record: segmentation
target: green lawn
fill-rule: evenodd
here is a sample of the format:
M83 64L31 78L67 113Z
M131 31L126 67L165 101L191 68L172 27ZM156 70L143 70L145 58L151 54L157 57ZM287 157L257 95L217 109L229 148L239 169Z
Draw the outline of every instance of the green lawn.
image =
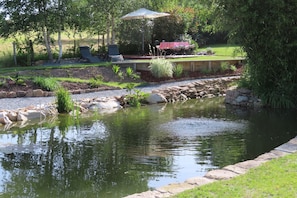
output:
M208 198L248 198L285 197L297 197L297 153L280 158L272 160L268 162L257 168L251 170L246 174L234 178L230 180L224 181L215 182L192 190L187 191L174 197L183 198L201 198L199 197Z

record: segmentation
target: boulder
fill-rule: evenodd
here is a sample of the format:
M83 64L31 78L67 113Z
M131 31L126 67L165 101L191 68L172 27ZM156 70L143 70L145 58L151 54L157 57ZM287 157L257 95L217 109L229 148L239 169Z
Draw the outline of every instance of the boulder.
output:
M149 97L146 98L146 101L150 104L165 103L167 103L167 100L164 95L163 95L159 93L152 93L154 94L150 94Z

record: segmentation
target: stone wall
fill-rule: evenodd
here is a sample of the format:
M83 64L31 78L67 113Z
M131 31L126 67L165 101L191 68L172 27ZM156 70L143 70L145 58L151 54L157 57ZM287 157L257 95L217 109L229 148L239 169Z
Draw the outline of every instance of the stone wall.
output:
M229 88L226 93L225 102L227 104L229 104L237 106L253 108L256 107L261 107L262 105L261 100L251 92L251 90L244 88L238 88L234 86Z
M226 93L228 88L232 82L237 80L240 78L238 77L229 77L227 78L221 78L204 80L198 81L181 86L177 86L169 87L162 89L153 90L152 93L148 99L149 104L150 103L175 102L180 101L184 101L189 99L193 99L210 98L221 96L225 96Z
M226 102L231 104L240 105L252 100L247 96L252 94L247 90L242 90L238 93L233 91L236 89L228 90L231 83L239 79L239 77L227 77L225 78L221 78L201 80L180 86L175 86L154 90L149 95L146 102L149 104L162 103L170 103L192 99L211 98L221 96L226 96ZM19 109L13 111L3 110L0 111L0 125L7 125L7 126L20 121L24 123L28 121L37 119L42 120L46 119L46 117L58 114L55 104L51 104L38 107L34 107ZM125 96L120 97L100 98L88 98L81 100L75 102L75 108L77 112L73 113L75 115L89 111L97 111L101 113L114 112L124 107L122 101Z

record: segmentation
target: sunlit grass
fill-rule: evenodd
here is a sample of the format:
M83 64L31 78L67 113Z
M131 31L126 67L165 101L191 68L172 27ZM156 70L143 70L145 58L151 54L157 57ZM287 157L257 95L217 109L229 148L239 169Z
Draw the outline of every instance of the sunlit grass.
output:
M250 170L247 174L237 177L227 181L223 181L217 182L210 184L182 193L174 197L183 198L196 197L221 198L252 197L297 197L297 170L297 153L280 158L270 161L255 169Z

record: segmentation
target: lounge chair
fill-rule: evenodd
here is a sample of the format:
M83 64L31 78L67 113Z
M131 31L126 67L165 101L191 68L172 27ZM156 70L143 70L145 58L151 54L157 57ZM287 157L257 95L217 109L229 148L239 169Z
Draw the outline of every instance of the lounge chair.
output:
M86 60L91 63L97 63L102 61L96 56L92 56L91 51L90 53L90 48L87 46L82 46L78 48L80 48L80 50L81 58Z
M123 61L124 59L122 55L120 53L117 45L109 45L108 48L108 55L111 62Z

